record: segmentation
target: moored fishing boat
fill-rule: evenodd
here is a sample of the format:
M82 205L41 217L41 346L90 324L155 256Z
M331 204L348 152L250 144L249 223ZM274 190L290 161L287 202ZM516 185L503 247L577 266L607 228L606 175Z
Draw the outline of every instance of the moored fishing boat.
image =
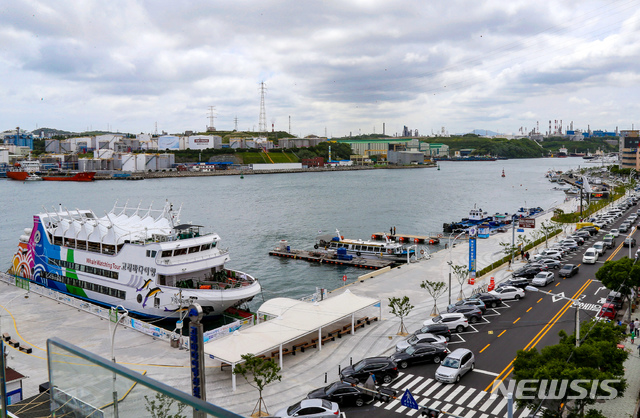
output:
M66 181L87 182L94 181L94 179L96 172L61 172L53 174L47 174L42 176L42 179L46 181Z
M376 241L363 240L345 239L336 229L336 235L325 235L318 237L317 242L313 247L319 251L325 251L331 254L337 254L339 249L342 254L346 250L346 254L358 257L387 259L402 262L407 262L407 252L412 257L415 253L415 249L406 249L403 244L394 242L385 236L384 242Z
M62 208L35 214L33 227L25 229L25 234L21 236L9 273L63 293L106 306L114 307L120 305L132 313L156 318L177 317L195 301L202 306L204 314L208 316L220 315L226 309L251 300L261 289L257 279L243 272L227 269L224 265L229 259L228 251L219 247L220 237L214 233L203 233L199 225L179 224L180 210L175 211L169 202L160 210L116 206L103 217L97 217L91 210L67 210Z

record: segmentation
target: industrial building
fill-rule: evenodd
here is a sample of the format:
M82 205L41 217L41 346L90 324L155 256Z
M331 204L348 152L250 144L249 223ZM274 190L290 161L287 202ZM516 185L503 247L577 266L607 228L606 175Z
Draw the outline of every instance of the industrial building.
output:
M620 155L621 157L620 168L635 168L636 170L640 170L640 157L639 152L640 148L640 130L620 130Z

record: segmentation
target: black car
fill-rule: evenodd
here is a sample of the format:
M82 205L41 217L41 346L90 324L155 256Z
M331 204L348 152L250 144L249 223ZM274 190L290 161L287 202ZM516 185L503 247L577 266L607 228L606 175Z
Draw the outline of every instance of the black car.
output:
M513 278L522 278L533 279L533 277L542 271L546 271L547 269L542 267L526 265L521 268L513 272L512 275Z
M469 323L474 324L482 320L482 312L477 306L471 305L463 305L455 306L456 305L447 307L447 313L462 313L467 319Z
M625 247L635 247L636 243L636 239L632 237L626 237L623 243L624 248Z
M579 266L578 265L570 264L565 264L558 272L558 276L561 277L571 277L576 274L577 274L579 270Z
M391 357L398 365L402 370L413 364L424 362L432 362L437 364L447 356L448 350L444 347L427 343L422 343L407 347L404 351L394 353Z
M397 365L390 357L370 357L362 360L351 366L344 367L340 373L340 378L343 379L349 377L357 379L360 383L364 383L368 378L370 373L374 374L377 384L380 385L383 383L387 384L393 381L399 374Z
M415 332L414 333L415 335L419 334L430 333L439 336L443 336L447 341L451 341L451 332L447 324L430 324L424 326Z
M312 391L307 395L307 399L324 399L336 403L341 406L354 405L359 407L372 400L374 395L356 386L352 386L351 384L338 381L325 387L316 389Z
M524 278L510 278L505 281L498 284L498 287L511 286L523 289L531 284L531 280Z
M474 295L469 298L472 299L479 299L483 301L487 307L495 308L496 307L501 305L503 301L499 297L489 293L485 292L481 293L479 293Z
M583 231L587 231L590 235L591 236L595 235L598 233L598 229L596 227L592 226L587 226L580 228L577 232Z
M486 311L486 305L481 300L477 299L467 299L469 298L458 301L454 304L449 305L447 309L451 308L452 306L471 305L475 306L479 308L483 315Z
M589 231L583 230L579 230L574 234L576 235L583 238L585 240L590 238L591 237L591 233Z

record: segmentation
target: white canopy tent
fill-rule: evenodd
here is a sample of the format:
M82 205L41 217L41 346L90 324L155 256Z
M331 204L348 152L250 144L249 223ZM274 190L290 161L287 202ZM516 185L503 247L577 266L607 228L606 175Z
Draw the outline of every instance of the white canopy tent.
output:
M318 339L318 349L321 350L322 328L351 316L351 333L355 333L355 312L374 305L380 307L380 319L382 315L381 300L354 295L348 289L341 294L318 302L311 303L287 298L275 298L264 303L258 310L258 316L265 314L276 318L259 324L245 330L235 332L229 336L209 342L204 344L204 352L212 358L231 364L232 370L238 362L242 362L242 355L250 353L258 355L279 349L279 363L282 368L282 347L286 344L317 331ZM234 392L236 388L235 375L232 374L232 384Z

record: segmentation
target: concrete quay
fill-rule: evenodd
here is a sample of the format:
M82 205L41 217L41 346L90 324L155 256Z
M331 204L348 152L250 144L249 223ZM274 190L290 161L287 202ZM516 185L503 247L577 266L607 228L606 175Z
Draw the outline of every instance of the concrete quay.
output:
M382 319L323 346L322 350L307 349L305 353L285 356L283 362L282 381L269 385L263 393L269 411L274 412L306 396L309 391L325 384L325 372L328 383L337 380L339 366L347 366L351 359L355 362L365 357L389 354L401 337L396 335L399 327L399 319L391 315L387 306L389 297L408 296L415 307L404 323L410 331L417 329L430 314L434 301L419 285L424 280L449 282L449 261L459 265L468 263L468 241L455 241L455 245L433 254L430 259L398 267L333 291L334 295L348 288L355 294L381 299L383 307ZM108 359L111 347L109 322L32 293L25 300L26 290L0 282L0 333L8 333L23 346L33 347L33 353L27 354L8 346L8 365L29 377L23 383L25 398L37 394L38 385L48 380L46 356L46 339L55 336ZM148 376L185 392L191 393L188 351L170 347L166 341L160 341L127 328L119 327L115 337L115 356L118 362L132 369L146 372ZM207 360L206 377L207 401L245 416L250 416L257 401L257 391L239 376L236 392L231 390L231 372L228 367L222 371L215 361ZM477 264L478 270L503 257L501 242L511 242L511 231L477 241ZM452 276L450 300L455 301L461 289L468 297L474 289L488 284L491 276L499 283L511 274L505 265L476 280L476 285L460 284ZM445 309L449 299L448 292L439 298L437 304L440 309ZM535 218L537 227L552 216L548 213ZM569 202L559 206L566 211L573 202ZM513 269L524 263L519 259ZM533 230L526 230L525 234L531 236Z

